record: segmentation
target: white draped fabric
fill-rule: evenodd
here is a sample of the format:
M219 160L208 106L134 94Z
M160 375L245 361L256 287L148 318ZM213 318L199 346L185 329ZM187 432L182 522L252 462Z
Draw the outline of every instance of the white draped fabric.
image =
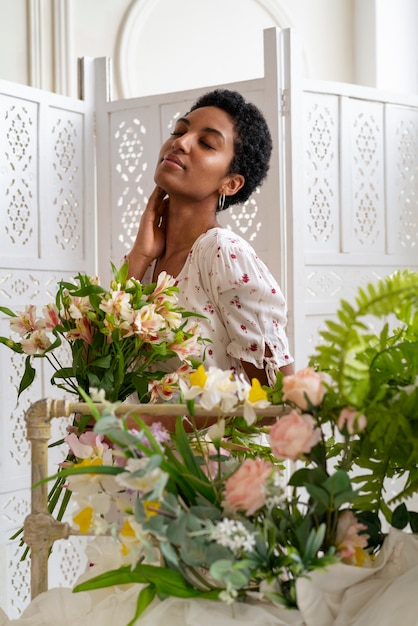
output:
M299 610L291 610L256 601L246 604L237 604L232 608L221 602L202 600L185 600L173 598L155 602L136 622L137 626L236 626L392 626L418 626L418 537L398 531L392 531L386 541L383 549L371 567L355 567L342 564L333 565L326 571L316 572L308 579L299 579L297 585ZM108 589L73 594L70 589L53 589L35 598L19 620L8 620L5 614L0 615L0 626L126 626L134 615L139 586L133 585L126 588Z

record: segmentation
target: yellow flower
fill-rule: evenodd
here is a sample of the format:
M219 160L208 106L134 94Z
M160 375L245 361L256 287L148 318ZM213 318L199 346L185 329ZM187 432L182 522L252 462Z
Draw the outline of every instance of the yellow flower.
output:
M262 387L258 379L254 378L253 377L251 389L249 390L248 397L248 402L255 403L260 401L267 400L267 396L266 392Z
M101 458L97 457L92 459L90 458L83 459L83 460L75 465L77 467L101 466L103 463Z
M354 561L356 566L362 566L364 563L366 559L366 553L361 547L357 546L356 545L354 552Z
M120 535L126 537L135 537L135 533L130 523L127 519L125 519L121 530Z
M205 369L203 365L199 365L196 371L191 373L190 374L189 376L191 385L194 386L198 386L202 388L202 390L205 386L208 377L205 371Z
M73 518L74 523L78 525L82 534L86 534L91 526L93 518L93 507L87 506L76 514Z
M160 506L160 502L158 501L144 501L143 503L146 514L146 518L147 520L151 517L158 514Z

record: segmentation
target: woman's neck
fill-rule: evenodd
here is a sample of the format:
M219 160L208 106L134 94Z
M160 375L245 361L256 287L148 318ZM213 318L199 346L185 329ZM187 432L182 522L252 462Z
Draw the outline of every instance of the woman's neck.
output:
M179 208L174 205L170 206L169 212L166 225L166 243L165 250L156 263L154 277L162 271L165 271L174 277L178 276L186 261L188 255L195 241L204 233L213 228L220 226L216 213L205 212L195 208L191 211L183 208Z

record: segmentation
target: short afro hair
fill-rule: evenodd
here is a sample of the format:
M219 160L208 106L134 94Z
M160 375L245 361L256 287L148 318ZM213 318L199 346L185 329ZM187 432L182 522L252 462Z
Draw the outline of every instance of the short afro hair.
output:
M241 174L245 179L244 185L235 195L226 197L224 209L234 204L245 202L266 177L268 173L272 148L272 138L266 121L263 114L254 104L247 102L239 92L224 89L216 89L201 96L192 106L191 111L208 106L213 106L223 110L231 116L234 122L235 130L235 154L230 166L230 174Z

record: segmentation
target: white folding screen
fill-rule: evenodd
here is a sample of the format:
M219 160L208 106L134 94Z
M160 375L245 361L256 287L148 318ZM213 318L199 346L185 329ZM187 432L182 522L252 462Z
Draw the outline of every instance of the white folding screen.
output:
M333 316L341 299L352 300L358 287L401 268L418 270L418 97L384 93L377 90L353 85L302 80L299 47L296 34L290 30L283 32L283 76L286 189L286 214L290 217L287 230L288 248L287 260L289 273L287 280L289 307L293 313L294 347L298 367L304 367L318 340L318 334L325 320Z
M80 271L93 273L95 269L95 234L93 116L91 103L67 98L10 83L0 82L0 199L1 213L0 244L0 304L18 312L30 304L36 305L40 316L42 307L54 298L57 282L63 278L69 279ZM31 403L45 396L58 394L50 387L48 371L42 370L31 388L17 402L17 392L24 361L22 356L11 352L4 346L0 346L0 394L2 405L2 418L0 424L0 580L0 604L11 616L19 614L29 601L29 560L19 561L22 551L17 541L9 542L9 536L21 526L29 510L30 490L30 454L23 413ZM82 564L74 543L62 549L62 555L72 553L66 561L64 557L52 576L54 584L70 583ZM0 335L10 336L9 318L0 315ZM51 471L56 471L57 455L51 455ZM54 429L56 439L64 428L58 422Z

